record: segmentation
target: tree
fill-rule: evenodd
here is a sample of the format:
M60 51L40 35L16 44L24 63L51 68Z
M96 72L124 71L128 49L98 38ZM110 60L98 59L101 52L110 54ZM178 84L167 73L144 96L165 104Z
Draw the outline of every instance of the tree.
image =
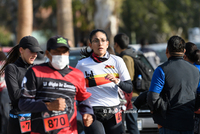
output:
M19 43L20 39L25 36L30 35L31 35L32 31L33 21L33 11L32 0L18 0L18 17L17 32L17 43Z
M191 28L196 27L200 27L200 1L196 0L180 0L182 1L174 0L164 0L165 4L168 8L169 9L166 14L167 14L166 16L168 21L171 26L172 31L171 35L172 35L176 34L181 36L185 38L186 40L188 37L188 29Z
M96 10L94 18L95 28L97 28L102 29L106 31L109 37L110 45L112 46L114 43L113 39L114 37L118 32L119 22L118 13L119 13L122 1L123 0L95 0L96 8Z
M92 29L93 31L94 27L94 21L95 5L95 1L93 0L81 0L83 1L78 0L74 0L72 1L73 11L73 17L75 33L75 38L76 38L75 42L78 46L79 41L83 40L87 40ZM89 43L87 41L85 42Z
M133 0L125 0L123 4L123 10L121 16L121 17L123 21L123 25L121 25L121 30L126 33L128 34L131 39L132 43L133 41L139 44L139 40L144 37L148 39L149 39L150 42L158 41L157 38L159 39L163 39L162 35L163 37L167 36L168 32L170 31L170 27L169 26L168 21L166 18L166 13L168 9L163 2L164 1L156 0L139 0L141 1ZM163 40L159 41L162 42Z
M199 27L200 25L199 13L200 13L199 7L200 5L200 1L196 0L180 0L182 1L176 0L139 0L141 1L135 0L124 0L123 4L121 17L123 21L122 25L120 25L120 31L122 31L126 33L130 36L132 41L136 39L136 43L139 43L139 40L144 37L148 39L151 43L166 42L169 37L176 34L177 35L181 36L186 39L187 39L188 28L195 27ZM135 35L135 37L133 36L131 35Z
M74 47L74 38L73 23L72 6L72 0L57 0L57 28L58 34L63 36L67 38L72 41L71 46Z

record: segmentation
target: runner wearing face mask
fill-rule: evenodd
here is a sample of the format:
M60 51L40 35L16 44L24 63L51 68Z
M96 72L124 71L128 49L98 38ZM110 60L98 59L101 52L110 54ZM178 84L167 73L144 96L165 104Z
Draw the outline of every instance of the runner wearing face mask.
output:
M67 65L69 65L69 56L67 55L51 55L51 53L48 53L52 56L52 60L51 64L54 68L58 70L62 69Z
M22 91L22 95L19 102L19 108L24 111L32 113L31 120L31 134L77 134L77 124L76 117L77 113L76 106L76 99L78 102L79 112L83 115L83 121L85 126L90 126L93 121L93 111L89 103L88 99L92 93L86 92L85 81L83 74L79 69L73 68L69 66L69 48L68 39L61 36L53 36L48 40L47 45L47 49L45 53L49 60L49 62L34 66L28 70L23 80L22 84L23 86Z

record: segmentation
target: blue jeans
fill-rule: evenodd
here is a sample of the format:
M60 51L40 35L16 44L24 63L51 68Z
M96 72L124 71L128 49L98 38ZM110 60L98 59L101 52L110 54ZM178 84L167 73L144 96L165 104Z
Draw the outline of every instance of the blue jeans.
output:
M137 111L137 107L136 109L133 105L133 109L132 109L125 111L125 115L126 125L129 133L132 134L139 134L140 133L138 129L137 122L137 118L138 116Z
M181 131L173 130L162 127L159 129L159 134L194 134L194 131L193 130L189 131Z

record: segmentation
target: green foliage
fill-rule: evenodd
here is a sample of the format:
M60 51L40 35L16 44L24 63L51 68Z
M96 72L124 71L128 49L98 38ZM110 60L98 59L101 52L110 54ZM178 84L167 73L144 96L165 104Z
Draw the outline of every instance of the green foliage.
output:
M165 42L172 35L178 34L187 40L188 34L188 29L194 27L200 27L200 0L116 0L114 14L118 16L120 14L120 31L128 34L131 39L137 41L136 43L138 43L140 39L144 37L148 39L150 43ZM57 33L56 14L56 6L57 0L33 0L34 20L33 25L35 30L43 30L43 35L47 38ZM95 0L72 0L73 16L74 26L76 39L86 35L94 28L94 18L96 7ZM17 6L18 2L14 0L0 0L0 26L4 26L9 32L16 34L17 18ZM42 19L36 15L38 11L41 7L44 8L52 7L52 12L47 19ZM1 31L0 39L6 40L7 35Z
M10 31L13 33L16 33L17 17L17 1L13 0L15 1L5 0L0 0L0 26L4 26L5 27Z
M199 27L200 22L199 21L200 15L199 17L200 11L199 9L200 5L200 1L196 0L180 0L182 1L176 0L165 0L165 3L166 5L169 9L166 14L167 14L167 16L169 23L174 31L176 31L180 28L183 29L183 33L182 36L186 38L187 36L187 34L188 28L195 27Z
M165 42L168 38L170 36L174 34L182 34L179 36L187 37L187 32L188 28L194 27L198 27L200 23L199 20L200 8L200 1L196 0L142 0L125 0L123 4L123 10L121 15L121 19L122 19L124 24L122 25L121 26L121 30L128 33L130 37L133 32L136 33L136 39L138 43L140 39L144 37L149 39L149 41L154 43L157 42ZM183 29L183 31L180 30Z
M12 43L11 37L11 33L7 30L6 31L5 27L0 27L0 44L3 46L10 46Z
M93 21L95 9L95 1L93 0L72 0L73 13L73 17L74 25L75 27L83 31L89 31L93 29L94 27L94 21Z
M138 42L141 38L145 37L153 40L154 38L155 40L156 36L157 33L164 33L169 31L169 27L167 21L165 17L165 14L167 10L167 8L163 2L159 0L139 0L141 1L133 0L125 0L123 6L124 11L123 9L122 16L121 14L124 23L124 27L123 27L125 31L128 29L129 29L129 33L127 34L131 35L132 31L136 33L136 39ZM151 37L154 36L155 36L155 37Z

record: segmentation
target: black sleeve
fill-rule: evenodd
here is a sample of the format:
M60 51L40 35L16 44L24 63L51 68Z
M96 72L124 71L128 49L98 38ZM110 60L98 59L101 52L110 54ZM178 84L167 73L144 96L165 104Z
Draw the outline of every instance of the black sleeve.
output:
M6 84L8 91L10 99L14 104L15 102L18 103L18 101L21 95L21 87L19 87L18 82L17 73L18 73L15 68L14 64L11 64L7 65L7 66L5 70L5 78Z
M83 101L78 101L78 108L80 112L81 115L85 114L89 114L94 115L92 107L90 104L89 100L87 99Z
M123 91L127 93L131 93L133 89L132 81L130 80L126 80L128 81L120 81L119 86Z
M160 98L160 94L158 93L154 93L156 92L149 91L147 94L147 103L151 111L157 110L159 108L159 104L156 102L160 102L158 101Z
M26 73L26 74L22 82L22 86L21 97L19 101L19 107L21 111L31 112L32 113L37 112L48 111L48 110L45 103L41 99L35 100L36 92L37 92L36 89L37 89L36 86L36 79L34 71L33 71L31 67Z
M166 112L169 105L168 100L167 98L167 101L164 101L162 97L160 97L160 94L155 92L149 91L147 94L147 103L151 111L155 112L159 112L163 117L164 118L166 118Z
M195 103L195 111L197 111L200 107L200 95L199 92L196 96Z
M147 104L147 95L149 91L148 90L143 92L136 98L136 100L132 103L137 107L135 108L140 109L140 107L146 104Z

